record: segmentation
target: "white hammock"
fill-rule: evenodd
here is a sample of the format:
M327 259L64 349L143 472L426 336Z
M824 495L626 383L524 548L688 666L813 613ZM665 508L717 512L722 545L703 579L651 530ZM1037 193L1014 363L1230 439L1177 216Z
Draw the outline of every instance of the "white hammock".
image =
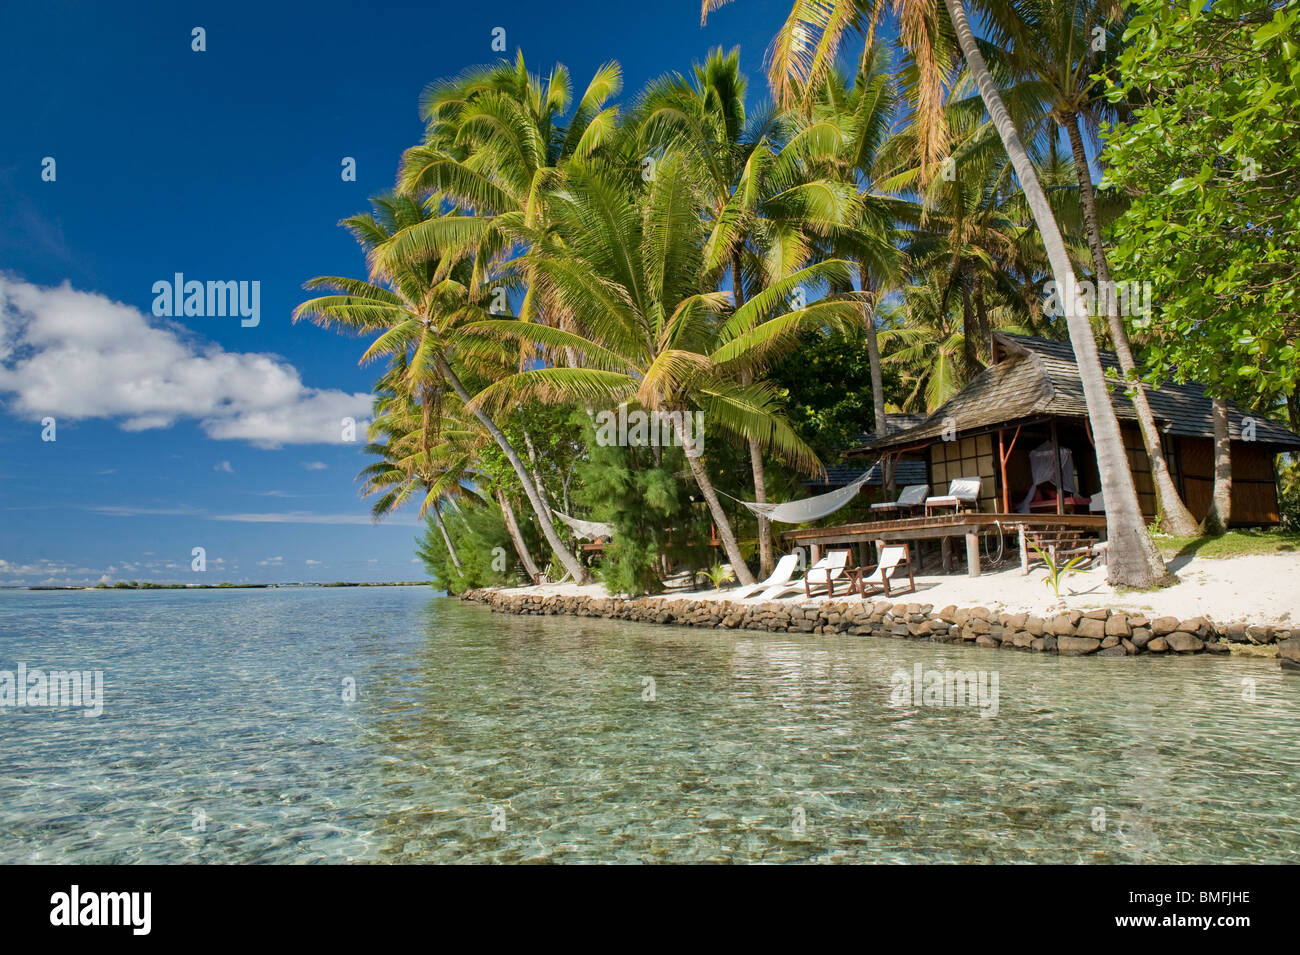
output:
M613 525L608 523L586 521L572 517L557 510L551 512L572 529L578 538L585 539L610 538L613 534Z
M847 486L824 494L800 500L777 504L739 501L755 514L780 523L803 523L824 517L840 509L853 500L874 470L870 468Z

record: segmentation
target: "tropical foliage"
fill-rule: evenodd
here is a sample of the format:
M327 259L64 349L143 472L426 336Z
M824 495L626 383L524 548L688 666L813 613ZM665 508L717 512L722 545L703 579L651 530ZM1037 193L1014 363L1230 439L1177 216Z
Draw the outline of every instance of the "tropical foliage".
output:
M655 592L675 570L705 571L724 561L742 584L772 567L773 528L737 502L796 497L866 431L886 432L889 412L934 410L988 364L996 328L1070 339L1077 356L1113 532L1109 564L1112 581L1146 587L1167 575L1140 515L1096 339L1114 347L1139 411L1146 406L1138 374L1205 378L1224 396L1295 406L1296 204L1296 0L1249 8L1242 0L1190 8L1143 0L1133 9L1117 0L833 0L797 1L769 50L769 104L741 72L739 51L711 50L688 71L666 73L623 102L621 69L602 65L578 95L563 65L540 76L519 56L432 84L420 100L427 132L402 158L394 195L375 198L372 211L344 221L366 252L366 278L317 277L296 316L366 336L362 362L382 362L361 485L379 518L410 502L429 523L418 553L447 590L513 579L599 578L615 593ZM1076 279L1108 280L1116 275L1154 281L1159 307L1148 317L1089 310ZM1152 421L1142 418L1166 522L1187 529ZM649 415L655 440L606 440L597 420ZM1050 280L1063 292L1064 315L1043 307ZM1259 175L1246 181L1235 170L1249 158ZM705 18L726 0L704 0Z

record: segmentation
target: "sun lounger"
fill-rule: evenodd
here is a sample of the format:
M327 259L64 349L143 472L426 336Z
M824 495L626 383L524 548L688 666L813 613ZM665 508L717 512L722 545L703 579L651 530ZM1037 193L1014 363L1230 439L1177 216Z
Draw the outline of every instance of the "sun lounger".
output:
M759 600L773 600L792 593L797 593L801 585L808 596L813 596L813 589L819 590L826 589L833 593L834 581L847 578L847 567L850 555L849 550L832 550L808 569L803 579L775 585L764 590L759 596Z
M965 508L972 506L978 510L978 500L981 487L981 479L977 477L963 477L951 481L947 495L930 497L925 499L924 506L926 516L930 515L935 508L952 507L955 513L959 513Z
M799 554L789 554L781 557L777 563L773 572L768 578L758 583L740 588L734 592L734 599L743 600L757 592L778 586L788 584L797 570L799 562Z
M880 516L894 512L902 514L911 515L919 508L923 507L930 488L928 484L906 486L896 501L871 504L871 510L873 517Z
M882 590L885 596L889 598L893 593L914 592L916 588L908 544L885 545L881 550L879 563L873 567L856 568L852 572L852 586L864 599L877 589ZM900 572L905 564L909 583L908 591L897 591L891 588L890 577Z

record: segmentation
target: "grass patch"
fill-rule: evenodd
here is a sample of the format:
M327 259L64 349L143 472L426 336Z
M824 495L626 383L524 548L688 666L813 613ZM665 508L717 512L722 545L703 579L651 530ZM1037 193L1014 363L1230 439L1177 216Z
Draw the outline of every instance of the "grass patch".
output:
M1300 552L1300 532L1291 531L1246 529L1248 530L1233 530L1218 536L1176 537L1158 536L1154 539L1163 556L1168 559L1181 556L1188 557L1225 558L1244 555Z

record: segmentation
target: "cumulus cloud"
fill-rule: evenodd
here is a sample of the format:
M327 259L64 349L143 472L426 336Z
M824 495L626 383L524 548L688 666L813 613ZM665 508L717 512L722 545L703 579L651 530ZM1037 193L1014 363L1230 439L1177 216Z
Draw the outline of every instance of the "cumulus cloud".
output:
M311 471L326 470L327 466L324 462L318 461L305 461L300 464L305 469Z
M78 291L66 283L56 288L42 287L0 275L0 393L18 414L37 419L46 415L72 419L112 419L128 432L164 428L186 419L197 421L205 433L214 439L241 440L265 447L315 443L342 443L341 419L351 417L360 425L370 409L369 395L305 386L297 369L276 355L230 351L197 339L181 325L144 316L139 310L96 293Z
M227 473L234 473L233 468L229 461L223 460L213 468L216 471Z

